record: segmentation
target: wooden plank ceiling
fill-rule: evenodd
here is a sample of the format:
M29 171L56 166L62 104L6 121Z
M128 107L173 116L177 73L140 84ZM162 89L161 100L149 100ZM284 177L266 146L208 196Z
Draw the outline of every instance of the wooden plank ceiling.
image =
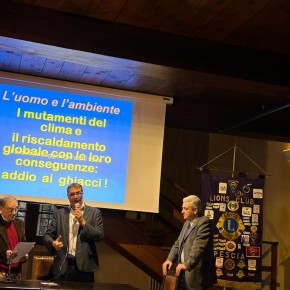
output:
M217 133L221 133L290 142L289 120L290 104L290 0L155 0L63 0L59 1L39 0L0 1L0 70L127 90L173 97L175 103L167 108L166 125L186 129Z

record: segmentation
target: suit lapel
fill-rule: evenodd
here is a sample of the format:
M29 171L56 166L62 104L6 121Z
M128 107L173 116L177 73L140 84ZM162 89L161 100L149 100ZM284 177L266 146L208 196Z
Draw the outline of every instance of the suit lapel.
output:
M189 229L190 224L187 220L186 223L184 225L184 229L182 237L182 243L185 241L191 231L191 228Z
M90 213L91 209L87 206L85 206L84 209L83 216L86 221L87 219L90 215Z
M3 241L8 248L9 243L8 240L7 231L5 223L1 216L0 225L0 235ZM19 220L15 220L11 222L13 222L18 236L18 242L22 240L21 226L21 222L17 221Z
M85 205L83 212L83 217L87 222L87 220L90 215L91 208L89 208L89 207ZM77 245L80 238L80 234L79 236L81 230L81 226L79 226L78 230Z
M196 218L193 222L193 226L191 227L194 228L197 226L198 222L200 219L200 217Z
M64 214L63 219L64 217L64 230L66 241L63 241L67 244L68 244L69 238L69 220L70 208L68 207L66 208L65 209Z
M4 220L2 219L2 215L0 218L0 234L1 238L7 247L8 247L8 243L7 232Z
M83 218L87 221L90 215L91 208L85 205L83 213ZM78 235L80 233L81 227L80 225L78 232Z
M22 238L21 227L21 223L17 220L15 220L13 221L15 226L18 237L18 242L22 241L23 236Z
M186 232L186 229L184 233L184 239L183 237L184 241L189 235L192 231L197 225L200 218L199 216L198 218L197 218L193 221L191 226L189 230Z

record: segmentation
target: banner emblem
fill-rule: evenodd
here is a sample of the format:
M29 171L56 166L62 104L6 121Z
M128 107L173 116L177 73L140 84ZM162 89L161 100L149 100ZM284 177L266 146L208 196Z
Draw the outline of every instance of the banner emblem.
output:
M221 235L228 240L234 240L238 238L241 234L244 231L245 227L242 220L238 214L234 212L226 212L221 215L216 225Z

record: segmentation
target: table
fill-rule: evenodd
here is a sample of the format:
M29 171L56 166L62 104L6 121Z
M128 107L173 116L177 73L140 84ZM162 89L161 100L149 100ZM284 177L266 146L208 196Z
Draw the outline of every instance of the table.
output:
M19 290L43 290L47 289L68 290L72 289L93 290L141 290L128 284L105 283L87 283L73 282L57 281L58 286L47 285L47 281L31 280L16 280L11 283L0 282L0 289Z

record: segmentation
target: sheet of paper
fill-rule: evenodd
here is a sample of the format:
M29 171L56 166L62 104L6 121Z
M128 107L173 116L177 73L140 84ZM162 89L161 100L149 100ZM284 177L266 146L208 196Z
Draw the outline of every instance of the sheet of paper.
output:
M34 247L35 243L36 242L19 242L14 249L13 252L16 252L17 254L12 260L11 262L13 263L17 263L22 257L29 253L30 250Z
M48 286L61 286L59 284L52 282L40 282L41 285Z

